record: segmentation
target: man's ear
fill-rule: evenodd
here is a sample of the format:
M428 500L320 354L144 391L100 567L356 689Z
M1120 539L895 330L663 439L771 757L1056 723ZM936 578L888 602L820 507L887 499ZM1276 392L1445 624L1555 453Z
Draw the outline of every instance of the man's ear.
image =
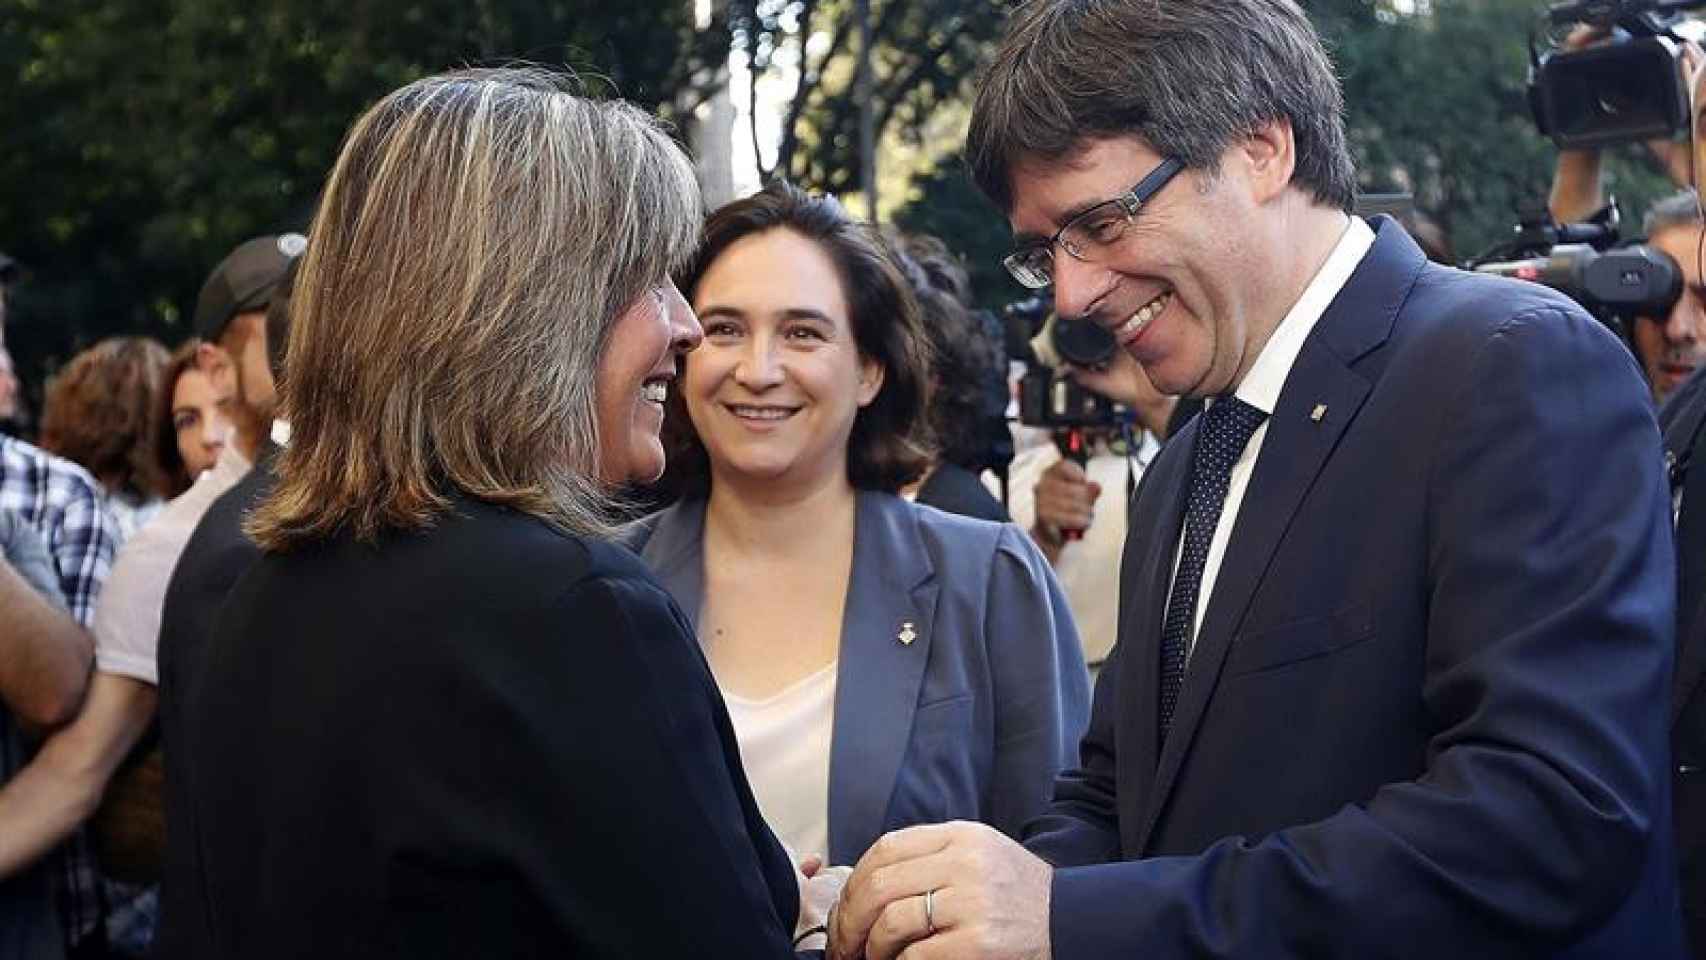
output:
M1253 198L1258 204L1267 202L1279 196L1290 184L1296 164L1295 140L1290 121L1285 117L1265 122L1250 134L1239 147L1248 169Z

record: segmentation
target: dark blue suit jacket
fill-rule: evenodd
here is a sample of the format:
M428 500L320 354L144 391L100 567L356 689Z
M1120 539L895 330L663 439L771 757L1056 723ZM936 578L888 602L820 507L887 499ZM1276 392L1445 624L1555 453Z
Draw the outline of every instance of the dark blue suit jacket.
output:
M839 653L828 801L830 861L852 865L881 834L900 827L956 819L983 821L1014 835L1046 806L1054 776L1070 762L1088 716L1089 685L1081 647L1064 595L1039 551L1019 528L952 515L876 491L858 493L853 558ZM641 553L677 602L695 622L703 599L704 499L689 499L634 525L624 542ZM897 633L909 622L918 636L910 645L897 642Z
M1680 876L1680 889L1690 943L1696 958L1706 958L1706 682L1706 581L1706 374L1696 373L1668 399L1659 415L1667 453L1671 459L1676 489L1682 494L1677 532L1678 570L1677 665L1671 707L1673 763L1673 796Z
M1380 219L1376 243L1305 342L1277 403L1200 630L1168 743L1157 750L1158 643L1197 427L1187 427L1146 472L1135 499L1122 573L1121 642L1101 675L1079 769L1062 777L1051 811L1028 828L1029 847L1057 865L1051 902L1053 957L1679 957L1680 951L1665 764L1675 577L1659 436L1639 372L1619 343L1577 307L1541 287L1434 267L1391 220Z

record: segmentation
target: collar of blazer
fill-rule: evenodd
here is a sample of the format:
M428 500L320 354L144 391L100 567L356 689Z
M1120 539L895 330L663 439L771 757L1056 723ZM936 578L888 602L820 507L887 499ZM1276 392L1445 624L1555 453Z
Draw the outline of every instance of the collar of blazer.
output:
M848 862L881 834L893 789L906 751L931 646L938 590L933 563L919 526L919 508L891 494L863 490L857 494L853 559L846 597L837 670L836 723L832 739L829 798L830 858L833 863ZM627 541L638 549L696 627L704 593L703 549L706 501L701 498L681 502L638 525L648 532Z

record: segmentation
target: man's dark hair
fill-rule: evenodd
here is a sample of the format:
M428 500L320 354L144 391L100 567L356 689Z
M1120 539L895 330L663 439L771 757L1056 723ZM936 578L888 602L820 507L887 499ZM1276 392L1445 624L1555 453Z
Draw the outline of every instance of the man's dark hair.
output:
M788 229L818 244L836 267L849 309L851 329L860 354L884 367L884 380L875 399L857 412L849 440L848 477L854 488L895 492L922 475L932 456L931 439L926 414L930 402L929 349L916 300L875 231L851 218L836 200L810 195L786 182L775 181L758 193L723 206L707 218L701 248L677 282L690 301L700 280L719 256L738 240L774 229ZM664 484L677 494L701 496L709 490L708 456L676 391L672 391L665 431L669 468Z
M1657 201L1647 210L1643 222L1643 230L1648 237L1663 230L1679 227L1699 228L1703 223L1699 199L1693 188L1685 188Z
M1011 176L1016 165L1026 161L1057 161L1074 155L1089 139L1136 135L1160 155L1177 159L1188 167L1214 173L1226 148L1271 120L1289 120L1296 142L1294 181L1321 203L1350 212L1355 192L1355 175L1344 132L1342 95L1330 59L1305 14L1292 0L1031 0L1015 11L997 55L978 88L966 146L967 164L978 187L1004 212L1012 209Z

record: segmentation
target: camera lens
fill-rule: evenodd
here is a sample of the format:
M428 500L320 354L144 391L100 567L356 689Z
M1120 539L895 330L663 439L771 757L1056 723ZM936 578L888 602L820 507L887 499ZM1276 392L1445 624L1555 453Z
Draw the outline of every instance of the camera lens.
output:
M1112 359L1116 345L1112 334L1093 322L1085 319L1059 317L1052 328L1054 348L1061 358L1077 366L1090 367L1101 365Z

